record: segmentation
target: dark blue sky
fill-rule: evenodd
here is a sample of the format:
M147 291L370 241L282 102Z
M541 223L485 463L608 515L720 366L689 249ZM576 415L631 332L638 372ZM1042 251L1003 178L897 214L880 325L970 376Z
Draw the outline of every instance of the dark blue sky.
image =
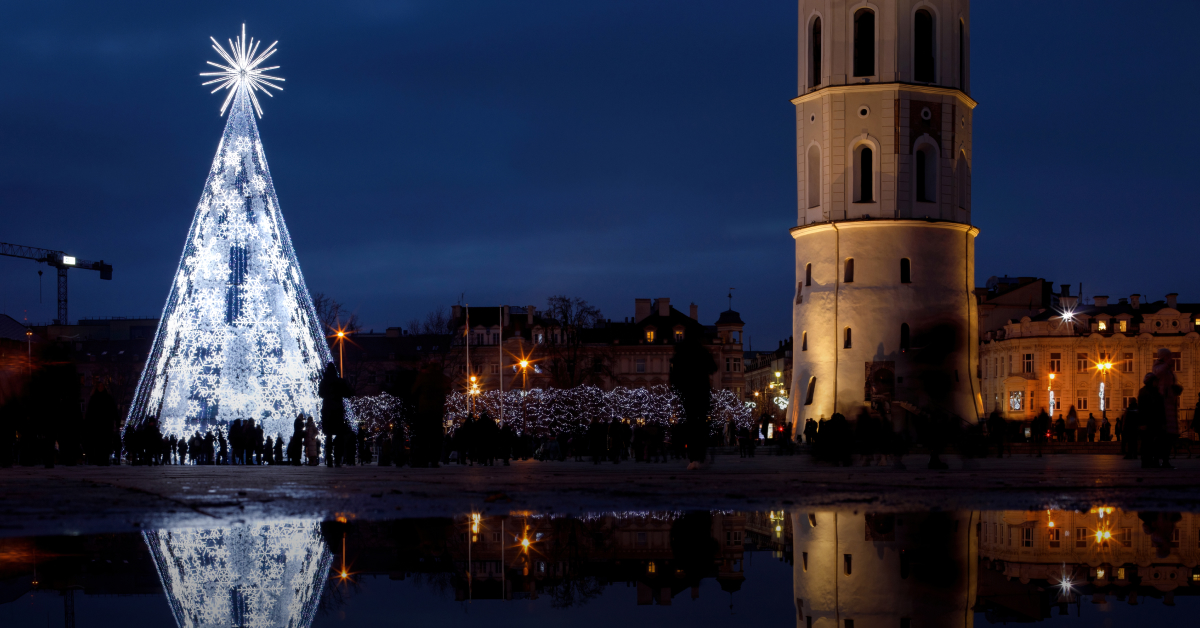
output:
M465 295L469 304L543 304L552 293L584 297L613 319L632 315L635 297L670 296L674 304L698 303L703 321L713 322L730 286L757 349L789 335L796 205L793 98L796 94L796 4L792 2L465 2L439 1L333 3L9 2L0 7L0 241L54 248L114 264L114 281L102 283L94 273L72 273L71 317L159 314L225 120L217 115L221 100L199 85L205 61L216 58L206 38L231 38L245 20L250 35L278 43L286 92L266 102L260 128L279 197L309 286L348 303L369 329L397 325ZM975 117L974 209L979 283L992 274L1036 275L1084 286L1086 295L1181 292L1181 300L1200 300L1196 271L1197 53L1193 28L1200 20L1200 2L1159 2L1151 12L1116 2L1036 3L1036 10L1017 10L1014 2L974 2L972 14ZM11 315L44 322L54 316L52 275L46 275L44 303L38 304L37 264L0 257L0 306Z

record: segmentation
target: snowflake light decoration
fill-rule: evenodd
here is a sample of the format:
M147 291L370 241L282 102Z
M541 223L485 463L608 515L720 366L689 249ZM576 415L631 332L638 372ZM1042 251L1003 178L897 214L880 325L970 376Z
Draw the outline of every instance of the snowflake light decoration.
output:
M305 628L311 624L332 560L320 531L320 522L315 520L297 520L213 529L193 529L144 532L143 537L153 556L162 586L178 625L182 628L212 628L234 626L253 628Z
M268 88L283 91L274 81L284 82L283 78L265 75L265 71L277 70L280 66L260 67L262 63L278 51L274 48L278 42L273 43L259 54L258 50L262 42L247 37L243 23L241 36L229 42L230 51L228 53L212 36L213 48L229 65L208 61L209 65L219 68L219 72L200 73L200 76L213 76L218 77L201 84L206 85L218 84L211 93L226 89L229 93L220 110L223 116L229 105L238 94L243 92L248 95L259 117L262 118L262 111L255 92L260 91L268 96L273 97Z
M227 79L232 101L227 122L184 245L182 257L172 283L155 338L129 412L127 426L157 415L161 431L170 436L226 429L234 419L254 419L269 434L291 433L294 419L301 413L319 417L317 389L321 368L332 359L305 283L279 206L253 113L258 67L274 48L255 56L258 47L242 35L230 59L240 76Z

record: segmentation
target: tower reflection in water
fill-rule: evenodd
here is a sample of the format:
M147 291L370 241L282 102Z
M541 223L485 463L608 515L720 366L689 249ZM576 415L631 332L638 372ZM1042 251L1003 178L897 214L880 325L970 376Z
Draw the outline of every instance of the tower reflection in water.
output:
M868 514L847 512L792 513L794 589L798 626L824 628L918 625L923 626L966 627L972 625L977 581L977 511L894 514Z
M320 522L316 520L292 520L283 522L252 524L221 528L152 531L144 533L144 538L153 555L164 592L179 626L185 628L229 627L264 628L282 627L302 628L310 625L333 559L321 534Z

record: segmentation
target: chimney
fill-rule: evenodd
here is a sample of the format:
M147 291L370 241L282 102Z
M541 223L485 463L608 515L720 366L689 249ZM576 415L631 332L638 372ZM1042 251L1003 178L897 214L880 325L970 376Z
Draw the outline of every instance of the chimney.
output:
M1167 293L1166 298L1167 305L1169 308L1176 309L1177 307L1177 293Z
M1105 295L1093 296L1093 304L1097 307L1106 307L1108 304L1108 296Z
M1065 297L1070 296L1070 284L1061 284L1060 288L1061 288L1060 296Z
M532 328L534 321L534 317L535 307L532 305L527 305L526 308L527 321L527 325Z
M1060 300L1061 307L1066 310L1071 310L1075 308L1078 303L1079 297L1075 296L1063 296Z
M666 317L670 315L670 298L658 298L657 301L657 309L660 316Z
M502 324L502 329L509 326L510 322L510 306L506 305L501 307L502 317L501 326Z
M1139 309L1140 305L1140 294L1130 294L1129 301L1131 305L1132 309Z
M455 322L462 317L462 305L452 305L452 318Z
M635 299L635 313L634 322L637 323L651 315L651 300L647 298L644 299Z
M689 314L690 318L698 321L698 306L694 303L690 304Z

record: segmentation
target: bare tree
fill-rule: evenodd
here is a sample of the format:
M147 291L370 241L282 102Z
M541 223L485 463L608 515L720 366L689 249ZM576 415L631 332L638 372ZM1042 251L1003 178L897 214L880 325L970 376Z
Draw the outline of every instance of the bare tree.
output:
M352 313L341 303L321 292L312 293L312 298L318 319L327 333L337 329L344 329L351 332L358 331L360 327L357 315Z
M560 295L548 298L547 314L554 322L555 327L546 337L547 362L556 385L561 388L570 388L581 384L587 375L588 364L585 364L584 336L588 330L593 329L601 319L601 311L578 297L573 298Z

